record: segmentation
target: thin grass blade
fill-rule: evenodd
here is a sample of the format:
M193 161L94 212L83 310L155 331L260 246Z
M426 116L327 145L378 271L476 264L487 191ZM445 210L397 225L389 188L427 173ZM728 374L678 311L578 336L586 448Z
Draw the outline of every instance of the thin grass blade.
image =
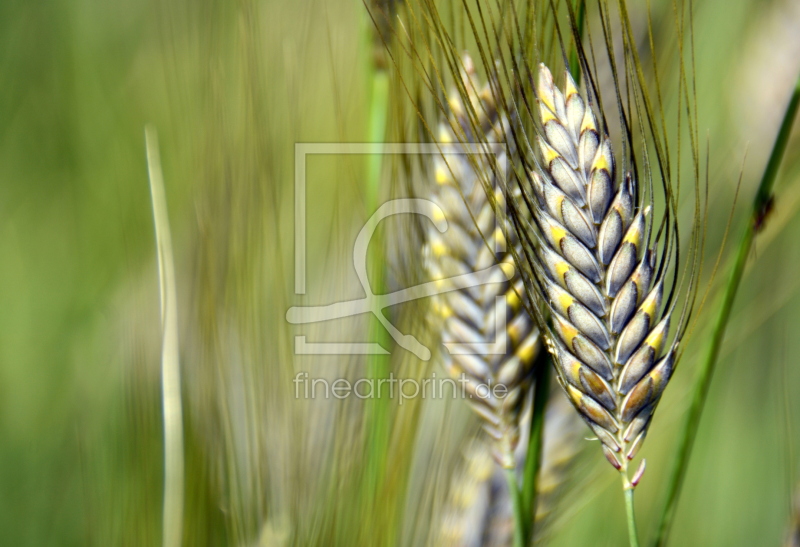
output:
M156 236L159 277L161 318L163 336L161 369L164 441L163 547L179 547L182 543L182 526L184 506L184 459L183 414L182 410L176 282L172 244L156 129L149 125L145 130L147 161Z

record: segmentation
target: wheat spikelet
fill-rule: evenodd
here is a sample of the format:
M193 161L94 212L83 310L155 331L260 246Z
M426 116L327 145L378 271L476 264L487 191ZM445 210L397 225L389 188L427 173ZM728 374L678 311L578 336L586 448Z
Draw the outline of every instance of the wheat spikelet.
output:
M540 168L531 173L536 197L533 212L539 230L537 279L552 317L552 333L546 340L555 360L559 379L567 395L601 441L607 459L618 469L627 469L627 461L633 458L643 443L654 409L672 373L680 333L668 344L670 321L674 305L663 301L665 278L670 256L670 245L653 243L651 206L643 206L644 191L632 173L618 174L610 139L601 132L591 104L584 100L568 72L563 94L554 84L548 67L540 65L537 91L542 130L537 142L541 152Z
M440 143L478 142L492 153L444 154L436 159L436 186L430 190L432 199L439 203L449 227L443 234L430 227L427 243L427 268L433 279L442 280L453 276L484 269L499 263L513 267L513 258L508 248L518 244L516 240L506 241L503 230L498 225L497 216L485 189L494 189L492 198L500 210L505 196L497 184L509 159L503 143L508 121L497 113L488 87L478 88L472 61L466 56L462 77L470 105L466 107L458 97L450 100L451 117L448 123L440 124ZM510 281L500 278L490 284L442 294L436 301L435 308L442 320L443 340L462 343L497 343L508 349L505 354L481 356L477 350L468 355L444 355L446 368L454 378L465 377L470 404L482 419L484 428L495 441L495 458L505 468L514 468L514 450L519 440L519 415L530 388L532 364L539 349L539 335L520 298L524 291L521 278L517 275ZM497 297L504 298L506 327L500 340L495 340L495 326L502 317L495 317ZM504 397L496 397L485 388L502 385L508 390ZM477 125L467 121L467 108L478 115ZM481 134L475 134L474 127L480 128Z

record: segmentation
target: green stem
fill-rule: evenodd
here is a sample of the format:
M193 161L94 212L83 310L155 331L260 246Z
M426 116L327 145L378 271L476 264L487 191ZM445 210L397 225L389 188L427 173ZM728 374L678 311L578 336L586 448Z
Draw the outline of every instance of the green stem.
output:
M623 485L623 490L625 501L630 547L639 547L638 535L635 517L634 504L634 488L627 476L627 471L623 470L621 474Z
M523 475L522 502L523 515L529 523L526 527L528 531L528 537L532 541L535 525L535 516L539 474L541 465L546 407L549 396L551 363L548 352L542 350L535 366L538 372L534 380L535 384L528 448Z
M370 481L369 488L374 494L382 474L388 449L389 398L385 396L384 390L379 390L375 398L371 400L369 452ZM377 69L372 75L372 85L369 130L369 142L380 143L384 141L386 126L386 114L388 102L388 76L384 70ZM368 155L367 168L367 183L365 187L367 215L372 215L377 208L380 192L382 161L382 155L378 153ZM377 246L370 255L369 272L372 287L375 294L383 294L385 290L384 254L382 246ZM389 355L371 354L367 360L368 375L372 380L388 378L389 370ZM392 340L376 319L372 320L370 331L370 340L376 340L385 349L391 348Z
M367 216L372 215L378 207L378 201L380 197L382 157L378 148L385 138L389 90L389 78L385 70L375 69L372 75L372 83L369 128L369 142L376 143L376 149L367 158L366 210ZM371 480L370 489L376 488L378 478L382 473L388 449L389 435L389 399L385 395L385 390L379 389L375 398L371 400L370 419L369 461ZM372 250L369 262L370 283L375 294L383 294L386 289L383 266L384 262L383 245ZM389 377L389 359L388 355L370 354L367 359L368 376L374 380ZM375 340L385 349L391 349L392 340L377 319L373 319L370 329L370 340Z
M511 498L515 524L514 543L514 547L526 547L528 534L527 527L527 520L524 513L522 494L517 483L516 473L514 469L505 469L510 498Z
M367 481L368 495L376 505L380 496L379 491L385 472L389 446L390 401L384 386L377 382L383 389L379 389L368 405L368 477ZM388 79L382 72L375 75L373 89L372 113L370 125L370 142L382 142L385 128L385 113L380 113L381 105L385 111L388 88L383 82ZM367 169L369 177L366 188L366 204L368 217L377 209L380 190L380 176L382 164L380 154L369 154ZM386 288L384 267L384 248L380 245L372 250L369 262L369 272L372 288L375 294L383 294ZM370 354L367 359L367 376L374 381L389 377L390 367L389 355L381 354ZM377 341L380 346L390 351L392 345L392 341L386 330L373 318L371 323L369 339Z
M365 171L366 179L364 187L366 216L370 217L379 206L383 157L380 151L385 140L389 99L389 73L376 63L373 53L375 28L371 19L365 12L363 31L364 57L364 70L368 104L367 141L376 145L366 159ZM371 540L379 544L385 543L384 538L390 537L389 522L385 519L390 512L388 504L381 503L381 490L384 484L389 449L390 401L385 389L380 389L368 403L365 415L366 429L366 450L364 490L362 494L365 510L375 511L369 525ZM384 247L377 244L369 256L368 273L374 294L383 294L386 289L384 262ZM367 376L374 381L389 377L390 366L389 356L384 354L372 354L367 357ZM376 341L383 348L389 350L393 341L376 319L372 319L368 339Z
M768 207L776 177L785 152L800 102L800 77L796 85L754 200L750 218L741 240L734 265L729 278L721 307L715 323L713 333L705 359L701 366L696 383L692 401L678 446L676 459L672 471L654 543L655 547L662 547L666 545L668 533L675 515L676 508L702 412L726 330L735 298L741 282L751 247Z

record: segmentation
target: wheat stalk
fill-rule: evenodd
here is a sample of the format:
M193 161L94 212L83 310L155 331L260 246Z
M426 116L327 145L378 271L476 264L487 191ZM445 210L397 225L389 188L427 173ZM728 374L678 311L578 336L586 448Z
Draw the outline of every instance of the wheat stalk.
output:
M465 56L462 76L471 111L479 113L476 126L467 121L467 109L456 95L449 101L451 120L440 124L439 143L460 142L454 131L469 131L470 127L479 127L483 134L471 134L469 140L489 147L491 154L475 153L440 155L435 160L436 185L431 190L431 197L438 202L448 223L448 229L442 234L431 226L427 235L427 269L433 279L440 280L500 264L512 266L514 261L510 248L519 244L512 232L498 226L495 206L502 208L504 194L497 181L509 159L503 143L508 121L495 110L489 86L479 88L471 59ZM500 277L494 282L469 289L444 293L435 300L435 310L442 321L443 339L450 342L477 343L506 342L507 352L498 355L444 354L445 366L454 378L465 377L470 404L483 421L483 427L494 440L495 459L507 470L516 466L514 455L520 436L519 416L531 386L533 361L540 349L538 330L523 306L524 286L518 274L508 281ZM506 340L494 340L496 320L496 297L506 297ZM507 393L500 397L487 393L485 387L504 385ZM492 176L493 195L487 196L481 176ZM514 238L506 241L504 231ZM497 161L494 170L488 164Z

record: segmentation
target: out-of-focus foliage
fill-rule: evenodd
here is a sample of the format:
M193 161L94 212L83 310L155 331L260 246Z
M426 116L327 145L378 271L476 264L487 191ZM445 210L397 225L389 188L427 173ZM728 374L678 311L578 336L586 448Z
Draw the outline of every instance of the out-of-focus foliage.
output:
M460 402L393 402L391 449L378 494L364 493L362 401L296 399L292 379L298 370L316 377L363 377L363 358L294 356L295 333L326 340L363 341L369 316L295 329L284 321L288 306L322 304L364 296L352 270L352 242L364 219L363 155L308 157L308 296L294 296L294 183L296 142L363 142L368 131L364 5L351 1L264 2L47 0L39 3L10 0L0 4L0 480L0 537L7 546L157 545L161 536L162 459L157 271L143 139L145 122L159 129L178 280L186 434L186 545L422 545L431 537L465 438L472 434L471 416ZM800 401L793 393L800 387L798 269L800 265L800 140L794 137L776 191L775 208L755 246L706 409L673 534L673 545L775 545L784 537L800 463ZM795 0L695 1L694 25L699 132L709 137L709 249L719 249L746 149L747 160L731 233L738 234L800 64L800 8ZM576 468L580 480L560 503L546 539L554 545L621 545L626 539L616 473L595 456ZM719 290L715 284L642 453L649 469L637 491L639 526L644 540L651 533L677 432ZM674 48L670 0L652 0L656 51ZM407 377L429 375L433 367L395 349L392 369ZM630 12L646 50L643 1ZM668 113L677 106L672 87L663 96ZM707 276L715 253L708 252Z

